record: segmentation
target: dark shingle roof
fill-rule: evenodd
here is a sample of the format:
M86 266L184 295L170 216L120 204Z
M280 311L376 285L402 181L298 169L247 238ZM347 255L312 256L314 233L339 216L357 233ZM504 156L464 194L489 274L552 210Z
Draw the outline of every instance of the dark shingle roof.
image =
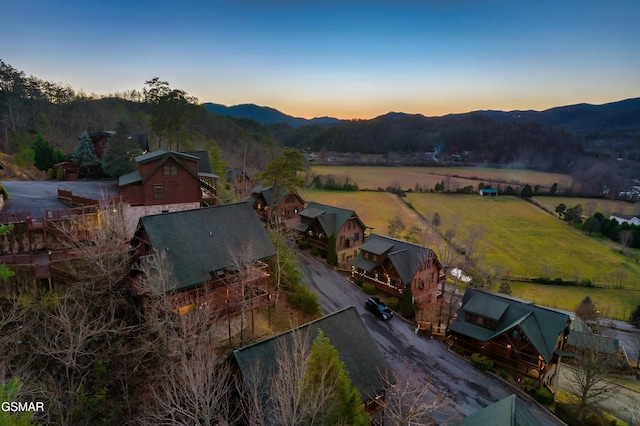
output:
M218 179L219 177L218 175L214 174L209 160L209 155L207 151L184 151L183 154L194 156L198 158L198 175L201 176L212 177Z
M340 229L344 226L345 222L353 216L365 227L353 210L344 209L313 202L309 202L305 210L304 210L299 213L300 216L313 219L317 219L325 232L327 236L338 235Z
M504 295L479 289L469 288L465 293L462 300L462 306L457 317L450 327L451 331L471 337L484 342L489 341L515 327L519 326L547 363L552 359L558 336L565 328L570 318L567 314ZM497 321L496 331L466 322L466 312L482 316L489 319L493 319Z
M462 419L462 426L485 426L489 425L512 426L537 426L539 423L526 406L523 401L514 394L513 394L473 414Z
M176 290L181 290L196 286L210 280L212 272L233 267L234 261L231 251L247 249L253 251L252 256L259 260L270 258L276 255L276 251L255 212L248 203L238 203L141 217L140 224L148 235L149 241L156 251L164 250L173 272L173 276L178 283Z
M170 154L176 157L181 158L192 160L199 160L199 157L193 155L177 152L161 149L154 151L135 157L135 161L138 163L143 163L156 160L159 160L163 158L168 154Z
M385 236L375 234L371 234L366 239L365 243L361 246L358 254L351 264L363 270L370 271L377 266L375 262L364 259L363 255L363 251L369 252L378 255L387 254L394 267L405 285L410 283L421 265L430 255L432 251L427 248L403 241L398 240Z
M353 384L359 391L363 402L365 402L390 385L382 379L392 377L392 371L389 365L382 355L355 308L352 306L313 321L298 328L302 332L310 331L310 345L317 336L320 329L338 352L340 360L344 363ZM290 345L292 337L290 331L268 339L234 351L234 357L245 379L249 378L255 365L259 365L267 378L273 375L276 370L275 361L278 345Z

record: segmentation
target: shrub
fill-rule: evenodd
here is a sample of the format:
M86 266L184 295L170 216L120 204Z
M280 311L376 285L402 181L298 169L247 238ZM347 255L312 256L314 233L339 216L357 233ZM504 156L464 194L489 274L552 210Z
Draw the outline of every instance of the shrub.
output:
M508 379L509 373L506 371L501 369L501 370L498 371L499 376L503 379L506 380Z
M365 281L362 285L362 287L365 293L369 295L375 295L377 292L377 288L373 284L366 282Z
M7 190L4 185L0 184L0 193L5 201L9 199L9 194Z
M301 239L300 239L296 242L299 249L304 250L309 249L311 246L305 241Z
M520 387L524 392L531 394L536 390L535 384L531 378L526 377L521 380Z
M49 168L47 171L47 179L49 180L53 180L55 177L55 172L53 168Z
M552 392L545 388L537 388L534 392L534 397L540 404L545 405L550 405L553 401L554 396Z
M56 174L56 178L59 180L63 180L64 178L64 169L61 167L60 166L57 170Z
M471 355L471 362L474 366L482 371L486 371L492 369L493 367L493 361L488 358L477 353L475 353Z
M400 302L398 298L394 297L389 298L389 299L387 304L389 308L395 311L397 311L398 310L400 306Z
M316 256L316 257L320 255L320 252L318 248L317 247L313 247L310 249L310 253L312 256Z
M355 276L353 279L354 284L358 285L357 286L362 288L364 282L363 278L359 276Z

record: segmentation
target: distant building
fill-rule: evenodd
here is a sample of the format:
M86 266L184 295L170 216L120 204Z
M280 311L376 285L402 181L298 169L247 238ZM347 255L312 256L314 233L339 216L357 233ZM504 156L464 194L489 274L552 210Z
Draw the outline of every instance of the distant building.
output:
M264 187L259 186L253 189L249 201L260 217L263 222L269 221L271 207L275 210L273 219L277 221L280 225L287 227L291 225L293 221L299 221L298 213L303 210L305 202L296 192L292 192L287 189L283 190L281 194L274 197L273 186Z
M612 213L609 219L611 220L615 220L620 224L626 223L637 226L640 226L640 216L636 215L628 215L620 213Z
M487 196L491 197L498 196L498 190L493 188L482 188L484 189L480 189L479 194L481 196Z

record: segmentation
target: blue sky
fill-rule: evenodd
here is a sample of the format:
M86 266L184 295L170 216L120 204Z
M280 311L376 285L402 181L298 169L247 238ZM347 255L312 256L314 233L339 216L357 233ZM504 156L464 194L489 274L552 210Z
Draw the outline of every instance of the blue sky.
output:
M582 102L597 104L640 96L640 1L636 0L508 0L422 0L392 1L231 0L51 1L24 1L4 2L0 19L0 60L39 78L65 83L89 93L103 94L140 88L155 75L203 101L230 105L249 103L271 106L291 115L310 118L325 115L343 118L371 118L393 110L430 116L481 109L541 109Z

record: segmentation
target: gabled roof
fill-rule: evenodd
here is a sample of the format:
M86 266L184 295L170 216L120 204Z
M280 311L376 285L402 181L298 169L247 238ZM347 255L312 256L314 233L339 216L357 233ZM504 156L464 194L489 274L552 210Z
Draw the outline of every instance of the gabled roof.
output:
M409 285L422 264L428 259L432 252L430 249L407 242L376 234L371 234L366 239L365 243L361 246L358 254L351 264L368 272L374 269L378 264L364 258L363 252L367 252L375 254L379 256L385 254L387 255L405 285Z
M177 212L145 216L140 219L139 228L144 228L151 244L156 251L164 250L178 286L174 290L184 290L209 281L213 272L230 268L234 265L234 252L242 253L243 248L252 253L251 257L262 260L275 256L276 251L255 212L248 203L237 203ZM143 229L139 229L136 234L140 234Z
M619 218L625 220L629 220L636 219L640 218L640 216L638 215L629 215L615 212L610 214L610 218Z
M526 406L523 401L514 394L513 394L473 414L462 419L462 426L485 426L489 425L512 426L537 426L539 423Z
M118 186L124 186L145 181L150 176L154 173L157 168L161 166L164 161L171 157L180 163L184 159L194 161L198 161L199 165L199 157L194 155L193 155L160 149L159 150L151 152L135 157L135 160L138 165L140 164L157 161L157 163L147 175L143 176L140 174L139 170L128 173L119 177ZM186 170L195 176L195 174L192 170L185 166Z
M273 202L274 191L273 190L273 186L266 186L258 185L252 189L252 193L250 197L253 205L261 199L268 205L272 204L276 206L280 204L286 196L290 194L294 195L304 202L300 196L295 192L290 191L288 188L282 188L281 194L276 198L275 202Z
M501 335L518 326L527 337L546 362L551 361L559 334L563 331L570 320L569 315L547 308L541 307L531 303L501 294L473 288L469 288L464 294L459 314L450 327L451 331L477 339L484 342L489 341ZM466 321L466 313L477 315L496 321L497 325L495 331Z
M305 209L298 214L304 218L317 219L327 236L336 236L344 225L347 220L355 216L355 219L362 225L363 229L365 226L354 211L313 202L310 202Z
M207 151L184 151L181 153L198 157L199 161L198 162L198 176L209 177L219 179L218 175L214 174L209 160L209 155Z
M340 360L344 363L352 383L359 390L362 402L365 402L389 386L383 379L392 377L392 369L382 355L355 307L351 306L313 321L297 328L302 332L310 332L310 345L318 334L318 330L321 330L338 352ZM273 375L276 370L275 361L279 345L291 345L292 330L284 333L234 351L234 357L245 380L249 380L254 366L259 365L267 379Z

